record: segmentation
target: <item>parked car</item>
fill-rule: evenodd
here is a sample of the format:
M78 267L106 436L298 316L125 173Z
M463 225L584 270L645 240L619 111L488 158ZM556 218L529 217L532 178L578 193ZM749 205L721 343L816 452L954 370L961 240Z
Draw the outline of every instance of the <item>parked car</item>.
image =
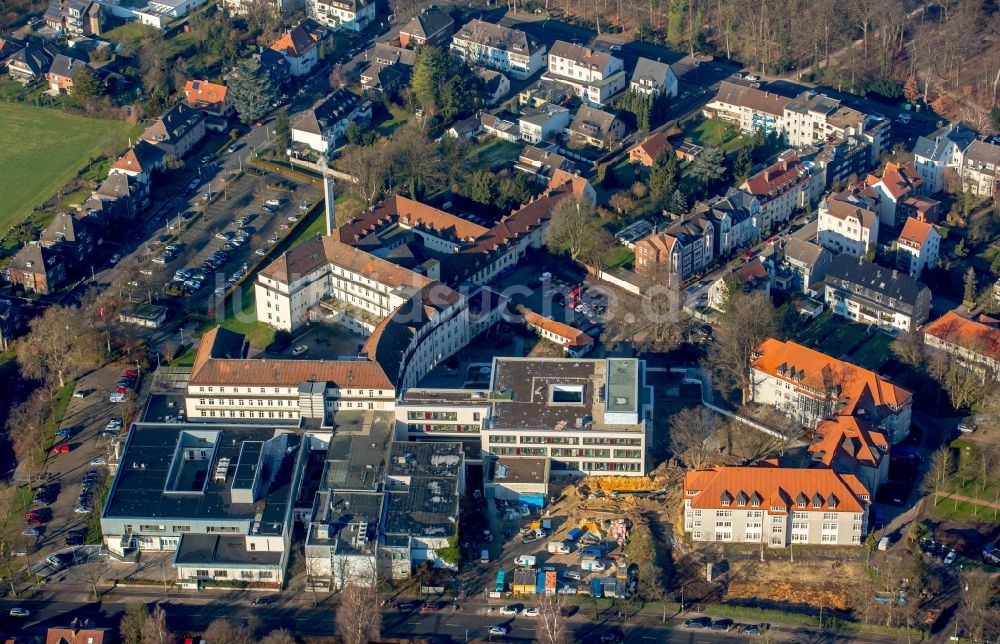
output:
M60 454L67 453L71 451L71 446L67 443L63 443L53 446L52 450L51 450L53 454Z
M80 398L80 399L84 398L91 393L92 389L77 389L72 396L75 398Z
M536 607L526 607L523 612L523 616L528 617L536 617L540 614Z
M90 461L90 466L107 466L107 459L104 457L96 457Z
M251 603L251 605L256 606L265 606L270 604L274 602L275 598L272 596L262 596L254 599Z
M291 350L291 354L294 356L298 356L304 354L309 349L308 345L300 345Z
M692 618L685 620L684 625L685 627L690 628L702 629L710 627L712 620L708 617L699 617L695 618Z
M438 602L428 601L423 604L420 609L420 613L432 613L441 611L441 606Z
M520 610L519 606L515 605L509 605L500 608L499 613L505 616L515 616L519 614Z
M111 265L117 264L121 259L121 255L117 253L116 253L111 256L110 261Z
M30 611L24 608L16 607L9 610L9 617L22 618L26 618L30 616Z
M68 533L65 538L65 544L69 546L75 546L84 544L85 539L83 535L77 534Z
M40 528L36 527L29 526L22 530L22 535L27 536L36 537L40 536L42 532Z
M956 561L958 554L954 549L951 549L945 557L944 560L944 564L950 566Z
M506 626L502 625L494 625L489 628L489 633L492 637L494 635L501 636L506 636L510 630Z
M725 631L730 630L734 624L733 620L729 619L721 619L717 620L713 620L708 627L712 630Z

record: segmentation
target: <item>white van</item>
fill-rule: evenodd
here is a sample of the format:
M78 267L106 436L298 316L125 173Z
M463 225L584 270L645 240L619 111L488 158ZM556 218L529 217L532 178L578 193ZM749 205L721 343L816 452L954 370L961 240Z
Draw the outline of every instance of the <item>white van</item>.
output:
M884 536L879 542L877 548L880 551L886 551L891 543L889 536Z
M547 551L552 554L568 554L570 550L569 546L565 542L559 541L552 542L548 542L547 547Z

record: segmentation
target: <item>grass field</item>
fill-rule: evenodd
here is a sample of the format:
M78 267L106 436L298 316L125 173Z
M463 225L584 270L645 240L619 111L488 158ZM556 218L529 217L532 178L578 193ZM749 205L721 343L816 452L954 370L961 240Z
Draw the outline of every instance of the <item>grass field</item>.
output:
M0 158L0 177L3 177L4 199L0 200L0 234L31 213L31 209L39 206L95 157L108 150L126 147L131 126L123 122L90 119L46 109L14 104L0 104L0 148L8 152Z

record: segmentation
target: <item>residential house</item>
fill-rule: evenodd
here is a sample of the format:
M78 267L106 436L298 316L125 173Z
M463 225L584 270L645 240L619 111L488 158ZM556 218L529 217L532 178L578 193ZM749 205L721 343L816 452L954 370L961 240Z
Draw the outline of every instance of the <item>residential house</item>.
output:
M592 349L594 345L594 339L586 333L574 327L541 315L525 307L521 307L518 312L521 316L526 326L532 329L542 338L558 344L564 351L567 357L576 358L581 357Z
M778 162L749 177L739 188L758 198L760 206L760 218L757 224L760 231L770 231L774 225L788 221L795 210L807 207L812 201L817 186L809 164L804 163L793 151L781 156Z
M19 304L13 300L0 298L0 350L5 352L9 350L11 346L10 342L18 335L22 327L22 319Z
M760 236L756 223L760 215L760 205L758 199L747 192L731 187L724 196L716 196L703 205L696 206L695 212L707 218L714 225L714 255L721 258L727 256L738 249L749 245Z
M12 78L26 84L42 79L50 68L54 58L61 53L57 47L47 41L29 40L22 49L15 51L7 60L7 71Z
M93 68L82 60L61 54L57 54L53 59L48 72L44 75L49 84L49 91L54 94L63 93L72 94L74 78L84 69L88 69L93 73Z
M522 140L532 144L536 144L545 141L552 141L564 134L570 122L570 112L566 107L550 104L546 104L536 108L529 107L522 110L518 122L519 134Z
M489 69L479 69L475 72L482 81L482 95L488 105L492 105L497 104L509 94L511 88L509 79L502 73Z
M11 56L24 48L26 43L22 40L8 35L0 35L0 68L4 67Z
M451 36L455 28L454 21L447 11L439 7L433 5L424 9L400 29L399 36L400 43L403 47L412 46L440 46Z
M767 270L759 257L755 257L730 273L719 278L710 285L708 291L708 305L719 311L724 311L725 301L730 284L737 283L744 292L755 292L770 295L770 277Z
M867 261L844 254L834 256L826 276L824 301L836 315L864 324L870 324L891 333L915 330L928 319L931 295L930 290L916 279L894 269L888 269Z
M145 140L141 139L114 163L109 170L109 175L117 173L138 177L146 184L151 183L152 171L161 170L165 167L166 154L162 148Z
M146 22L145 16L149 16L149 23L160 28L167 22L187 15L197 8L205 4L208 0L149 0L147 7L137 11L140 22Z
M934 226L911 217L906 222L896 242L896 264L898 269L904 271L913 278L919 278L925 270L936 266L939 253L941 237Z
M232 13L236 15L245 15L251 11L257 11L263 8L272 10L276 13L280 13L290 4L290 0L223 0L224 6Z
M757 543L771 547L798 545L860 546L867 532L871 493L856 476L824 468L805 469L761 466L757 467L720 467L687 472L684 483L684 530L697 542Z
M888 162L885 167L881 178L870 175L867 180L867 186L878 195L879 216L881 227L893 230L900 230L914 211L919 210L924 218L932 216L935 207L924 204L933 201L920 197L924 180L917 171L915 164L911 162L904 164Z
M546 79L542 77L518 93L518 101L521 106L537 106L547 103L551 103L566 106L574 99L575 94L572 88L564 84Z
M529 37L525 32L474 19L462 27L454 34L450 47L452 52L470 64L482 66L509 74L518 80L525 80L544 67L546 49L545 45Z
M224 132L228 125L230 116L234 113L234 107L228 95L228 88L224 85L202 80L188 80L183 88L184 100L188 106L202 111L206 117L206 128L216 131Z
M344 137L350 123L356 122L363 126L367 125L372 115L372 106L371 102L341 87L316 104L311 108L297 114L291 120L291 139L293 144L298 143L320 154L328 155L343 143L337 140Z
M704 215L698 215L693 218L672 225L665 230L635 242L636 271L659 283L671 287L678 287L693 274L704 271L714 260L714 226Z
M49 627L46 633L45 644L112 644L117 641L115 629L103 627L98 627L89 619L73 618L67 627Z
M814 467L825 467L842 474L854 474L873 495L888 478L889 456L889 444L885 435L865 419L852 416L837 416L836 418L821 421L816 428L817 441L809 446L808 450Z
M371 63L387 66L399 66L408 72L413 66L415 62L416 54L414 50L395 46L389 43L377 42L370 51L369 59Z
M821 421L841 417L861 417L885 434L890 443L898 443L907 436L911 420L912 394L871 371L837 359L794 342L767 339L757 349L751 364L751 399L756 403L769 405L810 428L817 427Z
M267 73L275 87L284 87L292 77L289 63L284 54L269 48L263 48L259 54L251 55L259 61L261 69Z
M623 92L629 84L623 61L607 53L563 41L558 39L548 52L548 60L547 71L543 78L570 86L586 106L597 107L607 105L610 100Z
M625 136L626 130L624 122L617 118L615 114L596 109L587 105L582 105L578 110L568 130L571 140L600 149L612 150L619 146Z
M817 145L799 148L800 157L813 163L813 169L823 190L840 189L856 182L858 177L864 177L873 167L871 160L871 143L864 138L850 137L846 138L832 137Z
M536 182L548 183L557 169L572 174L577 174L577 168L572 161L557 153L558 147L551 144L544 147L538 147L531 145L524 146L514 167L518 170L525 173L534 178Z
M114 218L120 219L127 218L133 218L150 205L150 182L142 179L142 175L135 175L118 171L111 171L108 176L92 194L91 198L104 202L109 206Z
M880 221L877 201L865 196L861 191L844 191L837 193L832 193L820 202L817 222L818 240L821 245L835 254L844 253L854 257L861 257L874 250L877 244Z
M270 49L281 54L287 63L290 75L294 78L310 74L318 61L318 47L316 38L301 25L297 25L289 30L280 38L270 45ZM315 2L310 2L308 6L315 6Z
M67 268L82 268L95 251L95 239L86 219L78 219L67 213L60 212L56 214L51 223L40 233L39 240L43 247L48 248L60 253Z
M578 202L586 202L596 206L597 200L597 196L596 191L590 182L585 178L576 173L572 173L566 170L558 169L554 169L545 191L549 192L564 189L568 190Z
M376 14L376 3L372 0L306 0L306 8L308 16L318 23L332 29L344 29L355 32L359 32L365 29L374 21ZM305 71L294 75L309 74Z
M676 75L668 64L661 62L639 57L632 74L629 88L643 94L674 97L678 94L678 83Z
M406 84L408 75L401 66L387 65L376 63L371 63L360 73L360 81L363 88L369 91L380 92L391 96Z
M962 123L950 123L929 135L919 137L914 147L914 161L917 171L923 179L922 191L923 195L932 195L946 188L946 171L950 169L958 174L963 166L963 154L976 137L975 132Z
M29 241L14 256L7 270L8 279L13 284L29 291L44 295L52 293L64 283L66 278L66 269L61 255L54 249L47 248L38 241Z
M775 286L780 290L793 293L802 293L812 296L817 295L816 287L823 282L832 259L832 254L820 245L796 237L790 236L778 242L773 256L775 260Z
M781 132L785 107L792 99L753 87L728 81L722 81L714 99L707 104L704 110L706 116L716 118L737 124L743 132L752 132L761 128L766 132Z
M977 140L971 143L965 150L963 155L962 176L962 182L964 189L968 190L978 197L991 199L996 196L1000 182L1000 144Z
M446 134L450 137L463 141L468 141L474 138L478 133L482 132L483 127L479 115L477 114L455 122L446 130Z
M511 120L512 115L495 115L485 111L478 114L484 131L489 134L498 138L511 142L517 142L520 138L520 130L518 122Z
M995 320L981 316L979 320L973 320L961 316L954 311L950 311L923 328L924 344L932 350L939 351L954 359L961 364L980 373L985 377L995 378L1000 372L1000 330Z
M44 16L46 26L69 37L99 35L103 32L104 13L105 9L95 0L51 0Z
M648 136L629 150L629 161L633 163L638 163L647 167L651 167L660 151L666 149L672 149L667 139L666 135L662 132L658 132Z
M205 137L206 131L205 115L201 112L181 102L173 106L146 128L140 137L141 140L154 144L164 152L167 159L180 159Z

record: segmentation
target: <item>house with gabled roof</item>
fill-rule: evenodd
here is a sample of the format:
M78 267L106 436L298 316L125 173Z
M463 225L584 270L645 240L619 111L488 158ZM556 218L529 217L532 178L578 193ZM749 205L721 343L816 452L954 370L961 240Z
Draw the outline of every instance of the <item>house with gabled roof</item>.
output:
M651 167L660 151L671 147L666 135L662 132L657 132L648 136L634 146L629 151L629 161L633 163L638 163L646 167Z
M523 31L491 23L478 19L473 19L460 28L453 36L449 50L470 64L482 66L509 74L518 80L525 80L544 67L545 61L546 45L530 37Z
M923 179L922 191L923 195L931 195L945 188L945 172L950 169L960 173L963 165L963 155L966 149L976 138L975 132L962 122L949 123L927 136L920 136L914 147L914 162L917 171Z
M38 241L29 241L15 255L7 269L7 275L10 282L27 290L44 295L52 293L64 283L66 278L66 268L61 254L54 249L47 248Z
M747 246L760 235L757 222L760 215L760 205L758 199L747 192L732 187L723 195L717 195L704 204L697 204L693 212L706 217L715 227L714 242L714 254L718 257L726 256L739 248Z
M374 0L306 0L306 8L309 16L318 23L333 30L343 29L354 32L359 32L365 29L374 21L376 14L376 8Z
M715 260L714 247L715 227L703 213L674 224L661 231L635 242L636 271L672 287L679 286L689 277L695 273L706 269Z
M39 234L39 240L43 247L55 250L61 254L68 268L81 268L92 255L95 249L95 239L88 221L84 218L77 218L68 213L61 212L56 214L51 223Z
M422 10L404 26L400 30L399 35L400 43L403 47L412 46L440 46L451 36L455 28L454 20L445 10L433 5Z
M329 95L317 102L314 106L295 115L291 120L291 139L293 144L299 144L321 154L329 154L339 146L338 139L343 138L350 123L355 122L366 126L372 115L372 106L371 102L343 88L339 88Z
M705 115L738 124L742 132L752 132L760 128L766 132L781 131L785 105L791 102L791 98L746 85L723 80L720 84L717 94L704 108Z
M300 24L288 30L277 40L270 45L269 49L281 54L287 63L291 77L296 77L308 75L318 62L318 47L316 38Z
M684 512L684 529L694 541L711 542L758 543L773 547L805 544L816 545L860 545L867 531L868 512L872 499L870 490L853 474L843 474L828 468L791 468L758 466L754 467L721 467L688 471L683 486Z
M879 196L879 218L882 226L892 230L900 230L913 211L919 211L924 218L933 216L937 202L921 196L924 180L918 172L914 162L903 164L887 162L881 178L870 174L865 183Z
M597 109L586 105L581 105L568 128L569 138L580 143L601 149L614 149L620 144L626 133L626 126L615 114Z
M595 343L594 339L583 331L572 326L539 314L527 308L522 307L519 312L526 326L534 330L540 337L555 343L561 347L567 357L574 358L581 357L590 351Z
M165 166L166 152L160 147L148 141L140 139L115 162L109 170L109 175L118 173L136 177L140 179L147 184L151 182L151 176L154 171L162 170Z
M980 319L969 319L960 315L954 311L950 311L923 328L924 343L929 348L942 352L958 361L962 364L987 376L996 377L1000 372L1000 326L993 320L980 315Z
M879 202L858 191L845 190L838 193L832 193L821 201L818 208L817 231L819 243L833 253L845 253L854 257L861 257L874 250L877 244L880 223L879 212Z
M97 0L51 0L44 16L45 23L48 27L69 37L96 35L101 35L103 28L105 10Z
M628 77L624 70L624 61L606 52L563 41L557 39L548 52L547 70L543 78L572 87L576 96L580 98L584 104L593 107L601 107L623 92L628 85Z
M4 67L10 57L25 47L25 42L17 38L7 35L0 35L0 68Z
M964 150L961 175L964 188L971 191L975 195L982 198L994 198L1000 189L1000 145L991 142L975 140Z
M839 416L833 419L821 421L816 429L817 440L807 447L814 467L825 467L841 473L855 475L873 495L888 478L889 454L889 444L884 433L878 430L867 419L851 416Z
M930 289L916 279L896 269L885 268L877 264L845 254L840 254L833 257L825 281L824 301L834 314L864 324L873 325L889 333L915 330L929 318L931 294Z
M786 222L797 208L805 208L812 202L820 187L820 182L813 173L811 164L803 161L795 152L785 152L777 162L749 177L739 188L756 197L759 201L761 214L758 226L761 231L770 230L776 224Z
M941 236L933 225L910 217L906 222L896 242L896 264L898 269L904 271L913 278L919 278L925 270L936 266L940 248Z
M726 295L731 284L736 284L746 293L761 293L768 296L770 292L770 275L759 257L754 257L746 263L727 274L717 278L708 288L708 303L710 307L719 311L724 311Z
M228 88L224 85L203 80L188 80L183 87L184 101L188 106L202 111L206 117L206 128L216 131L224 131L228 125L229 118L234 112L234 108L228 94Z
M874 372L827 355L794 342L767 339L756 349L751 365L751 399L756 403L769 405L808 427L816 427L821 421L842 416L854 416L863 418L885 433L890 443L897 443L908 435L912 410L912 394Z
M88 69L93 73L93 68L83 60L58 53L54 58L48 72L46 72L45 77L49 84L49 91L55 94L60 93L72 94L72 90L75 77L84 69Z
M150 143L161 149L168 159L181 159L198 143L203 139L206 133L206 123L205 116L201 111L191 107L183 102L179 102L169 109L147 127L141 135L140 139Z
M678 80L670 65L659 60L655 61L642 57L638 57L630 80L630 89L643 94L671 97L675 97L678 92Z
M775 243L771 261L774 263L775 285L779 290L796 293L804 293L814 297L817 293L816 289L820 287L832 260L832 254L820 245L794 236L790 236Z
M10 77L23 83L30 83L42 79L48 71L54 58L61 53L57 46L47 41L37 40L27 40L23 48L13 52L7 60L7 70Z
M539 182L548 183L552 177L555 170L562 170L571 174L577 174L577 169L573 161L558 153L558 147L552 143L542 146L526 145L519 154L519 158L514 167L518 170L527 174Z

